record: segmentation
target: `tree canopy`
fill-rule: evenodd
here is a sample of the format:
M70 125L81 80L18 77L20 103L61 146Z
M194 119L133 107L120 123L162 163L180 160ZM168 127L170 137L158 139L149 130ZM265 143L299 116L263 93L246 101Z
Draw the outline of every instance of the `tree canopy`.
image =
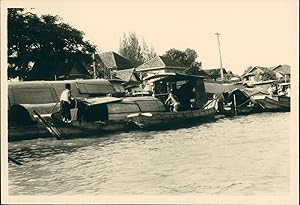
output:
M88 41L83 40L84 33L74 28L68 24L61 22L61 20L58 16L46 15L39 16L23 9L9 8L8 13L8 77L11 78L18 77L29 80L31 79L31 74L35 73L38 79L48 79L58 73L63 74L66 70L62 70L69 64L75 61L83 61L89 64L92 60L91 55L95 50L95 46L91 45ZM37 67L31 66L42 61L44 66ZM57 66L57 62L65 66Z
M198 56L197 52L193 49L188 48L183 51L173 48L168 50L167 50L163 56L167 57L188 67L189 68L186 72L189 74L193 74L201 69L202 65L201 62L197 61Z
M143 38L142 42L141 44L135 32L129 32L127 36L126 33L123 33L123 36L120 41L119 50L119 54L131 61L135 66L138 66L152 58L156 56L158 56L157 55L153 47L149 47Z
M258 81L262 81L275 80L277 79L276 76L275 72L270 69L267 69L261 72L257 72L255 76L255 79Z

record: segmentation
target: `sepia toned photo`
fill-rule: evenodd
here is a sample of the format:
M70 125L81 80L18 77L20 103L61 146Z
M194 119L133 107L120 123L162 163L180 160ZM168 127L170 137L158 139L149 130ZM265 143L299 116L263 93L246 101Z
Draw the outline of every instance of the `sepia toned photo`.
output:
M298 109L299 105L298 12L297 0L265 0L259 1L215 0L209 1L183 0L141 1L134 0L64 1L7 1L1 2L1 194L1 202L7 204L37 203L42 204L57 203L64 204L85 203L108 204L163 204L297 204L298 194L299 154Z

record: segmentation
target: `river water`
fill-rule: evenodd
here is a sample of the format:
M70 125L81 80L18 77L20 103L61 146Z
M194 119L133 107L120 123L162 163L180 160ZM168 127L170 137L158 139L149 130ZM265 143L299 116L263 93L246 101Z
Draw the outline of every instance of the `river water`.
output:
M9 142L9 155L22 162L22 167L9 162L9 195L66 195L85 194L98 195L133 194L178 195L182 194L213 195L284 195L289 193L290 166L289 157L290 113L261 113L245 116L239 116L232 118L222 118L210 123L203 124L188 128L160 131L136 131L110 134L104 137L66 140L59 141L51 138L14 142Z

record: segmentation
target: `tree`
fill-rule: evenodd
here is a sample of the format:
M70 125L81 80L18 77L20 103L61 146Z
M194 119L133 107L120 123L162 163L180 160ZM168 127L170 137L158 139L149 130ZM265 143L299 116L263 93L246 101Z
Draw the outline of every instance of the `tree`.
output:
M18 77L25 79L30 80L30 73L35 72L40 79L49 79L49 76L53 76L59 73L66 72L61 68L65 66L58 67L54 65L59 61L66 65L79 60L89 64L92 60L91 55L95 51L95 47L88 42L83 40L84 33L76 29L65 23L61 22L61 19L57 16L47 15L43 15L40 17L35 14L28 12L23 9L9 8L8 13L8 78ZM47 66L39 67L37 68L30 66L37 62L46 62Z
M227 71L227 74L224 74L224 81L226 82L230 82L233 80L230 80L234 77L239 78L240 79L239 75L235 74L231 71Z
M257 72L255 76L255 79L258 81L265 81L272 80L276 80L276 76L275 72L270 69L266 69L261 72Z
M143 62L145 62L155 57L156 55L157 57L157 55L152 45L150 48L149 48L147 44L143 38L142 54L143 56Z
M173 48L165 52L165 53L163 56L170 58L170 59L182 64L188 67L188 68L186 71L187 74L193 74L197 73L197 71L201 70L202 64L196 60L198 57L198 55L194 49L187 48L185 51L181 51L177 49Z
M149 48L143 38L143 44L141 45L136 33L132 32L131 32L127 35L123 32L123 37L120 41L119 50L119 54L131 61L135 66L138 66L145 62L153 57L157 56L153 47Z
M250 71L253 67L251 66L249 66L244 70L243 75L244 75Z

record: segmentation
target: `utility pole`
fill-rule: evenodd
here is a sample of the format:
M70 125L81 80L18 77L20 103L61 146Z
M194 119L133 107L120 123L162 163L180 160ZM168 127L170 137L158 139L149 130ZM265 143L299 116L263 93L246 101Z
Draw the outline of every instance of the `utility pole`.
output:
M222 34L218 33L215 33L216 37L217 36L218 45L220 60L220 68L221 80L224 80L223 68L222 63L222 59L221 52L220 43L219 36Z

